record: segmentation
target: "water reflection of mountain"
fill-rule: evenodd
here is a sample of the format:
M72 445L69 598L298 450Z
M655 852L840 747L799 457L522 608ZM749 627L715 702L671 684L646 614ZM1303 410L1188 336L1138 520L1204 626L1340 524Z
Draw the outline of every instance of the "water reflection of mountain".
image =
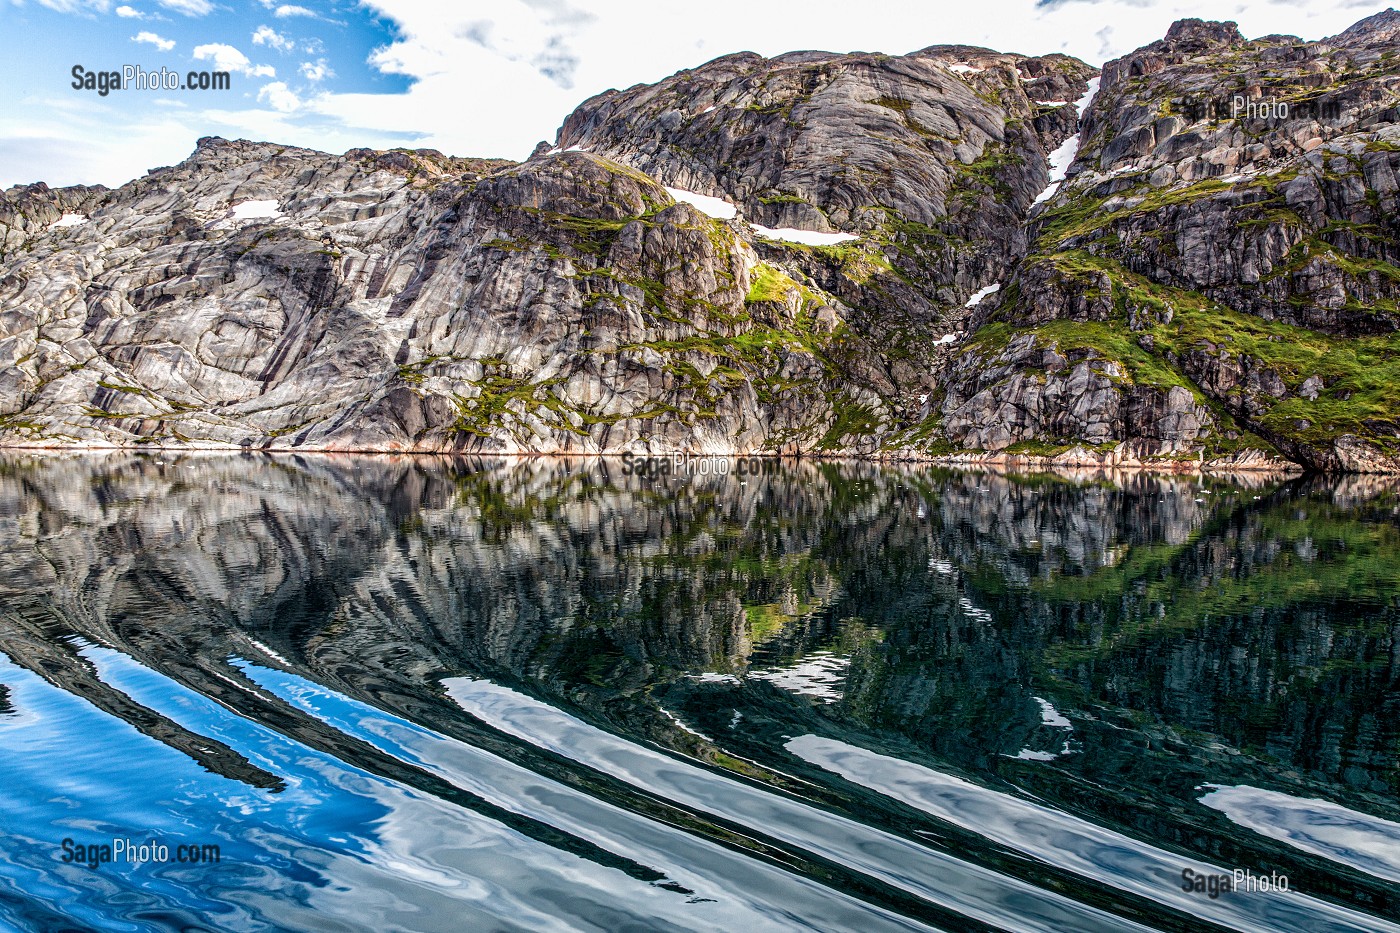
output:
M1237 831L1215 811L1189 807L1201 782L1263 785L1395 818L1400 782L1400 548L1396 486L1376 479L1205 482L1148 475L1064 479L802 462L764 476L642 479L603 461L115 455L8 458L0 468L0 648L12 661L223 775L274 790L279 778L142 707L93 676L74 646L107 645L193 689L379 773L431 785L431 779L294 713L228 663L232 656L286 669L407 718L448 728L439 680L456 675L484 676L554 702L625 734L660 742L749 777L821 779L780 752L784 731L822 731L1047 800L1138 836L1255 865L1270 860L1314 877L1316 891L1391 910L1395 894L1373 879ZM768 671L798 671L811 658L830 659L833 703L814 703ZM463 715L449 729L519 760L520 750ZM586 853L586 843L554 837L559 844Z

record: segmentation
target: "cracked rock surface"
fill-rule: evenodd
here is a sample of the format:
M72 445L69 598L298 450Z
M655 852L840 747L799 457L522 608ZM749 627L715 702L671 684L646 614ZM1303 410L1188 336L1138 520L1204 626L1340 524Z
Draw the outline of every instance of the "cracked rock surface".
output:
M1318 43L1278 35L1247 41L1233 24L1182 20L1161 40L1096 70L1076 59L937 45L903 56L798 52L769 59L745 52L583 103L527 162L455 158L429 150L328 154L265 143L204 138L189 159L114 189L23 186L0 193L0 443L11 445L163 446L570 453L806 453L893 457L1028 456L1123 463L1292 463L1325 470L1400 470L1400 63L1395 52L1400 15L1388 11ZM1051 153L1078 152L1053 191Z

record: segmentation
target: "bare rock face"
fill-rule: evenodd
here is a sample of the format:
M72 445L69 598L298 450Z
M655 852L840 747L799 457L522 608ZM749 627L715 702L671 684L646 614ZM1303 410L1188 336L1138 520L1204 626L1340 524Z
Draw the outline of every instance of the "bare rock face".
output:
M993 351L1013 333L1064 354L1087 353L1101 372L1117 367L1119 388L1103 413L1119 412L1134 395L1157 393L1152 410L1171 411L1170 393L1189 392L1202 408L1195 444L1209 457L1231 456L1246 448L1278 451L1295 462L1318 469L1393 470L1400 466L1400 397L1393 370L1400 326L1400 124L1400 66L1392 50L1398 15L1388 11L1320 43L1280 35L1247 42L1232 23L1178 22L1163 40L1105 65L1100 88L1082 123L1080 148L1066 183L1028 221L1028 252L999 307L988 307L977 322L993 325L972 343L947 392L956 401L979 385L968 377L998 364ZM1140 447L1173 433L1164 424L1126 426L1115 438ZM1059 424L1049 416L1025 424L1010 437L1043 440ZM1052 375L1029 358L1018 373L1043 382ZM1073 438L1092 443L1102 418L1083 427ZM962 421L946 421L955 444Z
M773 60L735 55L649 89L590 102L567 121L558 144L520 165L419 152L354 150L341 157L265 144L204 139L191 159L113 191L15 189L0 204L5 246L0 281L0 357L5 363L0 427L8 444L156 444L384 450L878 452L910 420L909 399L932 386L936 347L921 331L957 327L968 294L1007 273L1022 248L1021 217L1046 177L1045 151L1074 129L1050 101L1082 91L1091 68L1069 58L1028 59L975 49L935 48L902 58L804 53ZM757 235L749 220L821 233L850 229L850 242L815 248ZM674 199L659 182L731 199L741 209L730 221ZM681 163L675 156L692 143L710 155Z
M207 139L190 159L112 192L24 190L8 192L4 215L19 246L7 252L0 294L4 390L0 403L7 441L24 444L137 444L387 450L620 451L746 451L822 442L837 420L833 400L851 399L871 435L893 386L877 353L843 328L839 304L760 261L735 229L675 200L649 176L592 154L561 152L523 165L447 158L438 153L353 151L342 157L263 144Z
M932 46L904 56L810 52L730 55L656 83L592 97L525 163L453 158L431 151L325 153L243 141L203 138L191 158L115 189L26 186L0 193L0 444L538 452L808 453L895 457L1025 454L1239 465L1285 458L1321 470L1400 470L1400 62L1393 53L1400 15L1388 11L1319 43L1280 35L1247 41L1233 24L1182 20L1162 40L1095 70L1067 56L1026 57L966 46Z
M861 243L838 256L791 249L783 256L871 318L936 323L980 287L1003 280L1025 250L1023 217L1048 180L1047 154L1075 131L1076 115L1070 103L1082 95L1094 69L1064 55L1031 58L968 46L933 46L905 56L795 52L769 60L749 52L727 56L652 85L608 92L586 101L562 125L557 146L595 152L644 171L669 186L727 200L747 219L764 227L858 234ZM874 271L852 274L851 263L862 261Z

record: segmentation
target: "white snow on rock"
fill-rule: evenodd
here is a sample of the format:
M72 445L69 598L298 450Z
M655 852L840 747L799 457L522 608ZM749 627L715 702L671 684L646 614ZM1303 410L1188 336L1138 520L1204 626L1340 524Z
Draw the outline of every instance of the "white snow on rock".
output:
M1068 170L1077 155L1080 144L1080 133L1075 133L1049 155L1050 182L1044 190L1038 195L1033 204L1041 203L1053 196L1066 176ZM1101 79L1097 76L1089 81L1086 92L1074 105L1078 114L1081 118L1091 103L1099 88Z
M62 228L78 226L88 223L89 219L85 215L79 214L64 214L59 220L50 225L49 229Z
M933 343L935 346L944 345L953 343L957 340L957 336L954 334L945 334Z
M754 229L762 238L816 246L835 245L841 243L859 239L856 235L845 233L827 233L789 228L768 228L755 224Z
M241 202L233 206L228 219L235 220L274 219L283 216L282 212L278 209L278 202L274 199L266 200L252 200Z
M737 210L734 205L720 198L696 193L668 186L665 190L676 200L690 204L713 219L730 220L736 216Z
M944 66L950 71L961 74L981 73L985 70L966 63L959 62Z
M986 297L999 291L1001 287L1000 283L996 283L981 288L970 297L964 306L967 308L973 308L979 305Z

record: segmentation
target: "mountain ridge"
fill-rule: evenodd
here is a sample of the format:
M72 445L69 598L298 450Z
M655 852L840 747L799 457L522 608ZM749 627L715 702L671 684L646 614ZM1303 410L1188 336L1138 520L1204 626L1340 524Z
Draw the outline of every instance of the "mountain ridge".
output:
M431 150L354 150L339 156L272 144L202 138L190 158L114 189L19 186L0 194L0 445L205 447L515 453L750 453L998 460L1015 457L1184 468L1206 464L1390 472L1400 470L1399 376L1400 188L1399 63L1390 47L1400 16L1389 10L1319 43L1279 36L1247 41L1233 24L1181 20L1160 40L1097 69L1075 59L935 44L904 56L807 52L727 55L658 82L590 97L525 163L449 157ZM1224 114L1240 99L1253 110L1287 103L1291 115L1272 120Z

